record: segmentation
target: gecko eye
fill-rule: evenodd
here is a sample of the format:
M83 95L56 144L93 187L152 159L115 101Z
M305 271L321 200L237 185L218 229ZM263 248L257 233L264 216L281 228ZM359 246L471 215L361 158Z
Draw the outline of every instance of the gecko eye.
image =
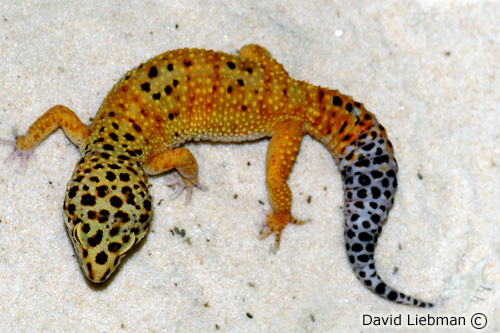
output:
M84 223L79 223L74 227L73 232L73 237L80 245L83 249L87 249L88 247L88 236L87 234L89 230L88 226L88 224L86 228Z

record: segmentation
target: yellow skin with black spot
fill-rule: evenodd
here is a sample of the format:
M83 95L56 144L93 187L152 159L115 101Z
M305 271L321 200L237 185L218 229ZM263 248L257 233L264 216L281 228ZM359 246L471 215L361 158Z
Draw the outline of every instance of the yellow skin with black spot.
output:
M267 154L266 179L272 211L268 214L262 236L275 235L275 251L279 247L282 231L287 223L303 223L291 215L291 191L286 182L298 153L302 136L308 133L325 145L341 168L345 188L346 242L347 254L355 272L368 288L378 295L395 302L426 307L432 305L400 293L385 284L376 273L373 257L374 247L396 190L396 162L384 129L362 105L337 91L323 88L292 79L280 64L272 58L267 50L257 45L245 45L239 52L239 56L199 49L180 49L159 55L128 72L109 92L90 126L84 125L71 109L59 105L50 109L31 126L26 135L17 138L17 150L26 154L60 126L83 154L68 185L64 206L64 220L85 276L95 283L104 282L113 272L129 249L143 238L148 229L153 213L152 198L149 194L147 176L176 169L186 190L199 186L197 162L189 150L178 147L188 140L206 140L220 142L239 142L271 137Z

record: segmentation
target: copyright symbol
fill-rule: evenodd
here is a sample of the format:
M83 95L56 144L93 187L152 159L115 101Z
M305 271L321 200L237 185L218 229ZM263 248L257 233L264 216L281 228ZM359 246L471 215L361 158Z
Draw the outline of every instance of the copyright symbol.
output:
M471 324L473 328L478 329L483 329L487 324L487 319L485 315L481 313L475 313L471 318Z

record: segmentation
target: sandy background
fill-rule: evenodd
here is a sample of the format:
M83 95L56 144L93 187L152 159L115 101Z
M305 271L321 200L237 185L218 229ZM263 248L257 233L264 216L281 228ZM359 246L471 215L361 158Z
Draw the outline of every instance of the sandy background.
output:
M416 316L462 314L468 321L461 331L472 330L469 321L473 313L484 313L488 320L487 331L500 331L500 85L500 1L281 1L274 4L255 1L136 1L40 2L8 0L0 3L0 137L11 139L15 130L23 134L34 120L55 103L73 108L84 122L93 116L109 89L128 69L159 53L182 47L210 48L234 53L245 43L257 43L267 47L293 77L337 89L364 103L387 129L399 163L399 186L394 207L378 243L376 259L380 275L391 285L411 295L439 302L436 308L428 311L397 305L374 296L354 276L346 258L343 245L342 188L339 172L325 148L306 136L289 183L294 194L293 214L310 222L305 226L286 228L278 255L268 252L273 240L258 241L258 231L268 205L264 171L267 141L237 145L189 144L200 165L201 181L211 190L207 193L195 192L191 204L185 207L183 199L167 200L173 190L162 183L165 177L151 179L156 206L155 218L147 239L131 254L108 284L95 288L83 278L62 222L62 204L66 185L79 154L59 130L38 148L24 171L18 160L0 164L0 331L160 331L283 332L372 331L375 327L362 325L363 314ZM0 145L0 160L7 158L12 148ZM494 289L476 291L482 280ZM186 232L182 238L173 228Z

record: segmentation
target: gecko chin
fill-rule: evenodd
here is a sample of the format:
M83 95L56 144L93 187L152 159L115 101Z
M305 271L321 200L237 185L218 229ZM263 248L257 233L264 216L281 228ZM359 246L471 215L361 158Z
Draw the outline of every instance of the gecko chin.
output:
M129 250L143 238L147 232L153 212L152 199L147 186L147 178L136 160L116 157L107 153L98 153L92 152L83 156L79 162L68 185L64 205L64 219L68 233L85 276L94 283L101 283L108 279ZM89 168L93 173L88 172Z

